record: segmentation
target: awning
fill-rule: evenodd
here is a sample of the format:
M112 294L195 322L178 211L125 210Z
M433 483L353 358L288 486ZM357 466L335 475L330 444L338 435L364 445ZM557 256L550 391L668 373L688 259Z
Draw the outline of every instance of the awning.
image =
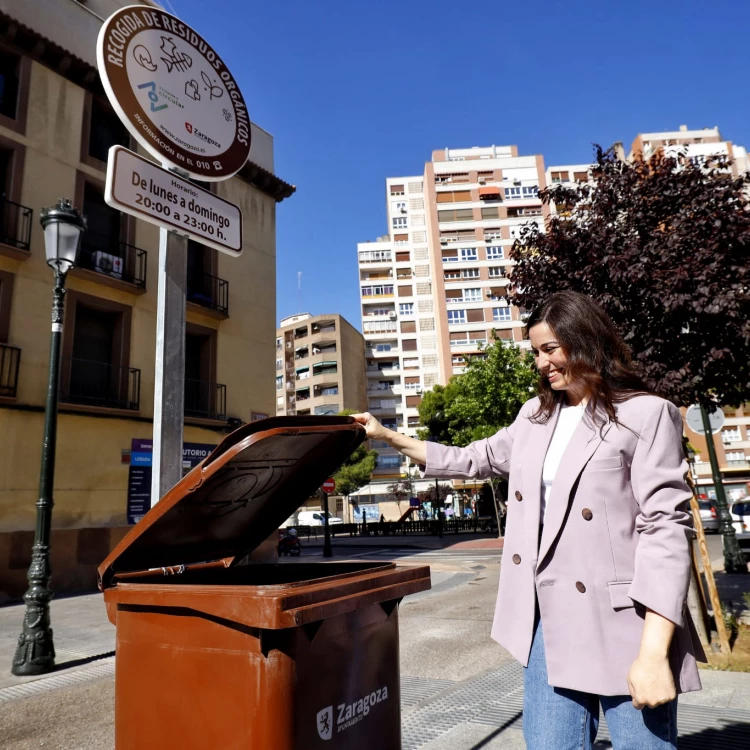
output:
M314 364L314 368L320 367L333 366L337 366L337 361L325 361L318 363Z
M305 366L295 368L295 371L298 372L309 371L309 365Z
M479 196L500 196L501 192L500 188L495 186L487 186L481 187L480 185L479 190Z

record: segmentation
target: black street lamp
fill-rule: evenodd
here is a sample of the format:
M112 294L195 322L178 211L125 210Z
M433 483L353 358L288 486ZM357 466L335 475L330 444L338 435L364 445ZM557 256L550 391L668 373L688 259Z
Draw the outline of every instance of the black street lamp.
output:
M54 668L55 655L52 630L50 626L49 603L52 596L49 586L51 573L49 552L53 499L52 495L54 478L61 341L62 337L66 273L75 266L82 234L86 227L85 219L68 200L61 198L56 206L41 211L40 221L44 231L46 258L54 272L55 282L53 294L52 323L48 387L45 411L44 435L42 449L39 499L36 505L37 510L35 536L28 576L29 588L24 597L26 608L23 625L11 671L14 675L23 676L43 674Z

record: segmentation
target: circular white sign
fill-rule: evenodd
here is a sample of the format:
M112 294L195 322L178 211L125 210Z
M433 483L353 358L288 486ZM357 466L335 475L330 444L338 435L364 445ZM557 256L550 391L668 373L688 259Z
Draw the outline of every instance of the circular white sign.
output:
M129 6L116 12L106 20L100 31L97 44L97 63L104 88L117 114L136 139L156 158L202 180L215 181L229 178L245 165L250 151L250 120L245 102L233 77L211 46L196 32L176 17L157 8L146 6Z
M703 435L705 434L701 413L700 406L696 404L692 404L687 410L686 415L686 422L689 429L698 434ZM720 408L716 407L713 411L709 412L709 423L711 428L712 434L718 433L724 425L725 420L725 416L723 412Z

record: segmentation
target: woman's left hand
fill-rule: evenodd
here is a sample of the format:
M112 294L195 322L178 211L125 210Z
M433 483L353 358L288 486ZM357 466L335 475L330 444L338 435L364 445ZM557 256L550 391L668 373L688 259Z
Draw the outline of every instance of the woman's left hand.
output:
M676 696L676 690L673 677L667 655L648 655L640 654L631 667L627 676L627 680L634 708L640 710L647 706L653 708L673 700Z

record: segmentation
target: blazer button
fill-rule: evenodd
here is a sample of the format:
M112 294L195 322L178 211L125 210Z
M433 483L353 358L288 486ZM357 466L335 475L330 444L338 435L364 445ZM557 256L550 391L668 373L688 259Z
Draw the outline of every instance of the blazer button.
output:
M514 554L512 558L513 562L517 565L521 563L521 559L520 555L516 554Z
M577 589L580 593L584 593L586 592L586 588L584 584L582 582L578 581L575 585Z
M523 499L523 498L522 494L518 491L515 492L515 497L517 501L522 501Z
M587 521L588 521L592 520L593 516L593 514L591 510L587 508L584 508L581 513L582 513L582 517Z

